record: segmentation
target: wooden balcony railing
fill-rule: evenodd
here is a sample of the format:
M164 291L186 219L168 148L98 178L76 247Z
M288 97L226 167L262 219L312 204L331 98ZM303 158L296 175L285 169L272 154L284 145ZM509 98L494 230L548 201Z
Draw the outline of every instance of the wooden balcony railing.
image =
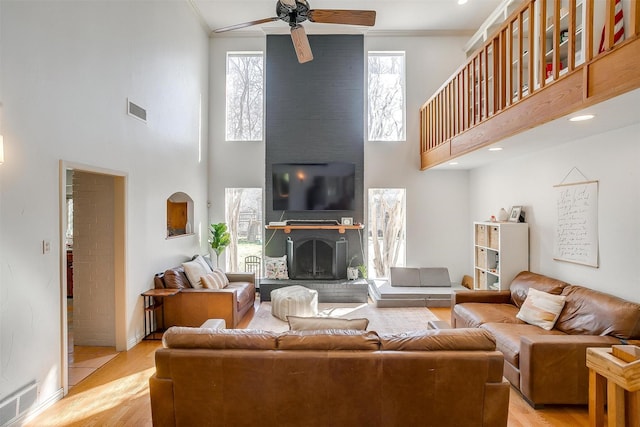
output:
M421 168L426 169L525 130L640 86L640 0L621 0L629 3L627 40L614 46L613 28L615 0L595 1L596 5L605 6L594 11L594 0L529 0L511 14L491 37L441 87L420 109L420 142ZM598 46L602 31L594 31L594 14L603 14L606 30L602 54L594 53L594 46ZM626 55L613 55L614 50L627 50ZM599 66L595 66L598 59L608 59ZM622 78L630 79L622 84L614 81ZM612 82L610 90L602 79ZM589 81L595 77L598 84Z

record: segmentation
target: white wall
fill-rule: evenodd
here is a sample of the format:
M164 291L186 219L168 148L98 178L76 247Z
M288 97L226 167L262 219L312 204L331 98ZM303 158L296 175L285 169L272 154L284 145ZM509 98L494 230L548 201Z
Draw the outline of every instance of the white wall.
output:
M4 1L0 3L1 77L2 116L0 126L5 146L5 163L0 166L0 399L33 379L40 384L39 404L61 393L61 348L62 324L61 254L59 202L59 160L117 171L126 175L126 306L123 310L128 346L135 344L143 335L142 291L153 287L153 274L174 265L195 252L206 251L208 37L187 1L127 2L111 1ZM194 199L196 232L201 227L201 235L166 240L166 198L176 191L184 191ZM126 115L126 97L148 109L148 124ZM51 239L51 253L43 254L41 248L42 239Z
M265 146L264 141L225 141L226 75L226 53L233 51L259 51L265 53L266 45L266 36L245 36L241 32L239 36L225 36L212 38L210 44L210 86L209 103L210 107L209 122L209 138L210 142L209 159L210 164L208 197L211 204L209 212L209 223L225 222L225 188L264 188L265 172ZM221 256L220 263L225 258Z
M368 50L404 50L406 55L407 91L406 95L407 135L405 142L365 142L365 188L406 188L407 204L407 236L406 265L413 267L448 267L452 281L459 283L464 275L473 272L469 267L471 256L466 248L471 244L471 234L469 210L468 171L420 171L419 142L419 108L465 60L463 49L468 37L422 37L366 36L364 47Z
M640 227L637 216L640 209L640 173L637 168L640 163L640 147L637 142L640 131L640 124L632 126L588 137L509 161L499 162L471 171L470 187L472 214L475 220L483 220L496 213L502 206L508 210L511 205L523 205L530 228L530 270L563 280L573 284L582 285L640 303L640 276L636 265L640 259ZM553 239L555 223L555 195L553 186L559 184L575 166L589 180L599 180L598 202L599 268L595 268L553 260ZM568 182L579 180L581 175L572 172Z

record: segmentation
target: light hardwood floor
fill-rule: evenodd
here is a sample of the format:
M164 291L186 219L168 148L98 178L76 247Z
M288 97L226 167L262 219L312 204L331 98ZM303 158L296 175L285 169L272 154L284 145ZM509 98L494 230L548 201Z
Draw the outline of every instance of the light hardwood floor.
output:
M68 395L25 425L36 427L53 426L152 426L149 398L148 379L154 372L154 352L161 345L159 341L143 341L127 352L121 353L86 379L71 389ZM563 406L533 410L516 391L511 389L508 427L559 426L588 427L588 411L586 406ZM450 308L436 308L431 310L442 320L448 321L450 317ZM251 312L238 327L246 327L253 316Z

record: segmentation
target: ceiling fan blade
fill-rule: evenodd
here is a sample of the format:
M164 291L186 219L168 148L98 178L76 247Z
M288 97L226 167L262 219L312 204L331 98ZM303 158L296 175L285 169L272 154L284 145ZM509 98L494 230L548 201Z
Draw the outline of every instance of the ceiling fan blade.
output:
M238 24L213 30L214 33L219 33L234 30L251 26L265 23L272 22L279 20L279 17L270 17L272 18L267 18Z
M313 60L313 55L310 46L308 38L304 29L301 25L297 25L291 28L291 35L294 47L299 63L305 63Z
M344 10L322 9L308 10L308 20L313 22L322 23L346 24L355 25L371 26L375 25L376 11L362 10Z

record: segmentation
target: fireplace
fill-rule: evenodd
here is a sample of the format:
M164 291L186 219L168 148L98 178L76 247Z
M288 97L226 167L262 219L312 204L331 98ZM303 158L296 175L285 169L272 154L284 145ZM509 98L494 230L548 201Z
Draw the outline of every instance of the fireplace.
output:
M289 278L294 279L303 280L307 279L312 280L325 280L342 279L346 278L348 243L346 239L342 238L336 241L313 237L294 240L289 237L287 240L287 255Z

